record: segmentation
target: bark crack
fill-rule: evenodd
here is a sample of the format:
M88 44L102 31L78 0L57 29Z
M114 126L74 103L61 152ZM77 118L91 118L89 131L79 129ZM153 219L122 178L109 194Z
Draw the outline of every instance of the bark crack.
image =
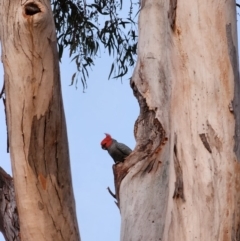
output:
M59 234L60 232L60 235L63 241L65 240L62 233L61 229L57 227L55 221L54 223L54 219L50 213L48 212L49 215L52 220L53 226L54 224L55 229Z
M173 196L174 200L175 199L181 198L184 202L185 201L184 190L183 174L178 155L177 148L177 136L175 133L174 148L173 150L174 154L174 166L176 178L175 184L175 188Z
M209 153L213 153L212 152L210 145L208 141L205 133L201 133L203 134L199 134L201 140L204 146L208 151Z
M22 112L21 127L22 136L23 144L23 151L25 159L26 163L27 162L27 158L25 148L25 143L24 128L24 118L25 104L25 99L23 102Z
M177 0L170 0L169 3L168 20L169 18L170 25L173 31L175 28L176 17L177 5Z
M47 129L46 131L47 123L46 117L45 115L44 122L44 126L43 139L43 143L44 147L43 145L43 150L44 164L46 172L47 174L47 167L46 152L46 133Z

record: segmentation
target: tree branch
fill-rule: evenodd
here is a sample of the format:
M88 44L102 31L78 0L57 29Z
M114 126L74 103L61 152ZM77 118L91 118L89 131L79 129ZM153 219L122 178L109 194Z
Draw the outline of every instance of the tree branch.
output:
M2 233L6 241L20 241L20 235L19 222L17 209L16 205L14 188L13 181L12 177L9 175L0 167L0 230Z

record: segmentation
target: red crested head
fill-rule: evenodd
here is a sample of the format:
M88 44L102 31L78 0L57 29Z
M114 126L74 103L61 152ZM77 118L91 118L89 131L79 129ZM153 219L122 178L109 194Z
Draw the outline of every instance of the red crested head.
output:
M112 143L112 138L109 134L105 133L106 137L101 141L101 145L102 149L106 150Z

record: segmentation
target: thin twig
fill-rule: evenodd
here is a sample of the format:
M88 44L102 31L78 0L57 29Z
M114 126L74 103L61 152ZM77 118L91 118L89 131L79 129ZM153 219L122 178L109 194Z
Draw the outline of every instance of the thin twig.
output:
M9 153L9 136L7 123L7 119L6 106L6 99L4 98L2 98L4 106L5 118L6 123L7 137L7 153Z
M120 211L119 203L115 201L116 206L119 208Z
M115 199L116 199L116 195L113 193L109 187L107 187L107 189L111 196Z
M4 93L5 89L5 83L3 83L2 89L0 93L0 99L1 99Z

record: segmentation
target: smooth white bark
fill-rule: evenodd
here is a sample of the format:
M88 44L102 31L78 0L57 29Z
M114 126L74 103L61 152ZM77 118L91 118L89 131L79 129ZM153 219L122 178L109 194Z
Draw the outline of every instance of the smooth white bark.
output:
M0 32L2 48L2 58L4 67L7 120L12 166L20 224L21 241L38 240L62 240L75 241L80 240L75 211L75 205L72 187L70 169L67 137L64 113L61 94L60 78L56 45L55 29L49 0L31 1L2 0L0 4ZM27 5L32 2L33 5Z
M148 114L142 112L136 123L135 130L137 145L129 160L136 163L129 171L120 186L120 207L122 219L121 234L121 241L156 240L166 241L173 240L183 241L202 240L238 240L240 200L239 189L239 160L238 147L239 143L238 126L235 122L238 118L239 101L234 95L239 95L238 71L235 2L231 0L196 1L178 0L177 4L175 25L172 30L169 19L169 7L173 1L145 0L142 4L139 20L139 32L138 59L132 80L132 84L142 105L147 110ZM153 168L145 168L150 162L154 163ZM161 135L161 142L156 138ZM175 191L179 194L173 198Z

